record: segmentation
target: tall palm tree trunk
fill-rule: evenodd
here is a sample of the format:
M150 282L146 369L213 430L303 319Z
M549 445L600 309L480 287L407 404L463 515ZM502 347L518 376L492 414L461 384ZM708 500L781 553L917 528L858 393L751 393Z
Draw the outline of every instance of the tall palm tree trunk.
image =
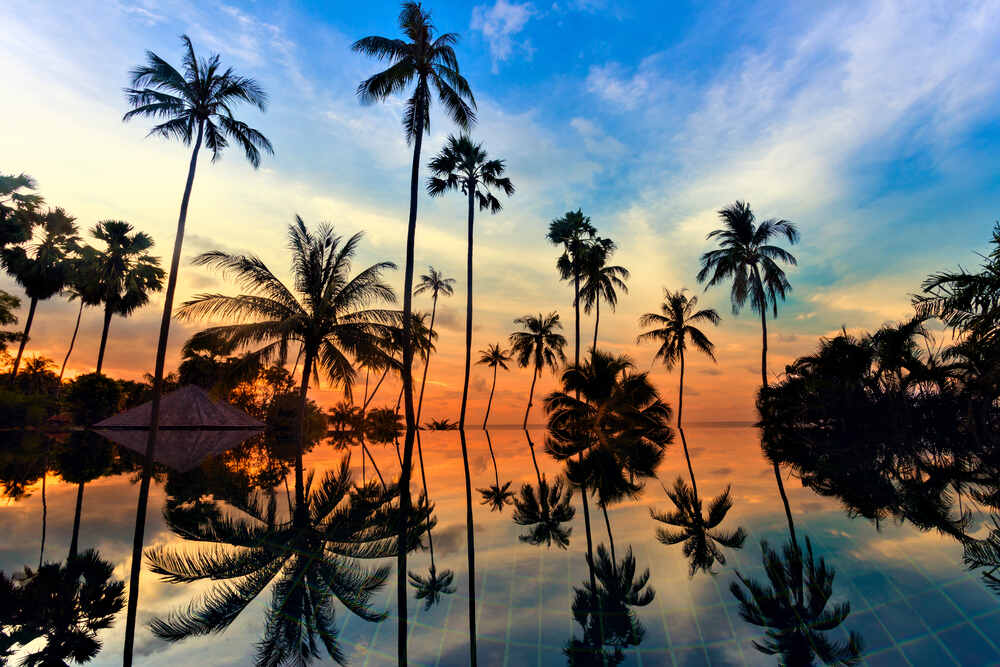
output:
M536 458L533 444L530 438L529 432L525 429L524 431L526 439L528 443L533 465L536 472L536 476L538 481L539 487L539 491L541 494L541 482L542 480L539 467Z
M592 589L596 594L597 589L596 578L594 571L593 546L593 541L591 528L589 506L586 487L581 486L581 494L585 523L585 530L587 542L587 549L586 558L588 565L590 581Z
M527 422L531 407L532 407L533 393L535 385L539 372L538 368L536 367L533 372L533 377L529 393L529 399L523 422L522 426L523 430L527 428Z
M467 256L467 289L464 378L459 425L460 429L464 430L467 404L471 362L472 327L473 309L473 247L474 225L474 208L476 183L475 179L468 179L466 183L468 191Z
M78 314L68 350L63 361L59 376L59 384L61 385L65 370L69 359L74 347L81 321L84 304L82 298L78 312Z
M574 300L575 322L575 365L579 367L580 359L580 319L579 296L579 276L578 272L574 271Z
M139 578L141 570L142 549L149 490L160 416L160 406L163 390L163 377L170 322L183 241L188 206L196 169L198 153L202 142L204 126L203 120L198 127L198 132L190 161L184 193L182 199L159 333L154 371L154 378L149 431L138 498L134 534L123 655L123 667L131 667L138 600Z
M697 498L697 488L696 481L688 448L684 431L682 426L683 396L685 362L683 350L680 353L680 375L678 405L677 428L682 440L682 444L695 498Z
M484 431L486 429L489 415L491 410L492 400L494 394L496 381L497 377L497 366L494 366L494 371L490 394L489 395L488 403L484 418L483 427Z
M14 381L23 355L24 350L29 338L29 335L37 306L38 298L32 298L30 302L28 315L26 321L25 326L11 372L10 377L11 384Z
M82 505L85 483L80 481L78 485L74 517L74 521L70 546L69 549L69 558L72 559L77 555L78 551L79 532L82 512Z
M762 337L761 360L762 387L768 387L767 370L767 353L768 347L767 336L766 313L766 308L762 308L761 313Z
M411 509L410 481L414 438L417 426L413 401L412 370L413 352L411 336L412 294L414 263L414 252L418 198L420 156L424 127L421 96L419 92L415 96L416 108L420 110L417 114L411 172L410 201L405 257L403 307L403 358L402 377L406 431L405 435L403 460L400 477L400 515L398 528L399 542L397 557L397 662L401 665L407 665L407 551L406 534L407 518ZM418 89L426 88L426 81Z
M110 325L113 313L110 309L106 307L104 314L102 333L95 373L100 375L102 370L107 341L108 339Z
M600 316L600 297L598 296L595 301L595 314L594 337L592 349L592 353L596 352L596 348L598 337L598 331Z
M466 498L467 550L469 569L469 621L470 643L470 665L474 667L477 665L476 609L474 531L471 489L472 491L465 431L459 431L463 457Z
M423 371L421 384L416 415L416 420L418 427L422 411L422 404L429 365L430 355L430 349L428 349ZM433 295L432 306L432 311L428 336L428 340L433 340L433 335L436 312L436 306L438 298L436 290Z
M46 537L47 519L46 476L47 478L47 464L46 468L43 472L41 493L42 497L42 525L40 549L39 564L39 569L42 567Z
M315 354L311 348L307 348L304 355L302 375L299 392L299 399L297 409L296 429L297 433L296 441L295 472L295 499L296 503L294 519L295 526L303 526L306 520L306 508L304 494L304 482L303 453L305 448L306 430L306 412L308 396L308 385Z
M601 508L605 522L608 535L613 567L617 568L617 562L614 542L612 529L606 505L602 500L599 504Z
M486 433L486 437L495 473L495 484L499 489L499 482L497 461L496 460L494 451L492 447L491 439L487 430Z

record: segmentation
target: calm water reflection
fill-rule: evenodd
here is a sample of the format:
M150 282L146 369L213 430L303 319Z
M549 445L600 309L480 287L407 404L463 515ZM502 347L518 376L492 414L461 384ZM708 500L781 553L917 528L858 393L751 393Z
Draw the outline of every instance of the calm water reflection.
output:
M796 541L777 491L772 466L762 455L757 428L691 425L684 430L693 466L687 466L680 440L669 447L658 472L663 486L650 479L637 498L608 505L606 518L592 498L589 506L595 563L588 568L584 518L578 490L571 495L560 465L544 451L546 433L499 429L466 433L475 546L475 607L479 662L484 665L575 664L772 664L778 660L754 645L789 659L849 658L860 643L871 664L982 664L1000 660L1000 600L994 590L1000 551L984 541L972 554L951 534L957 520L966 534L985 539L996 526L986 511L988 488L971 480L940 481L932 508L917 505L905 492L916 478L885 475L876 506L860 485L795 460L792 470L813 488L784 476ZM279 453L252 446L184 474L163 472L153 485L147 544L157 573L145 568L136 648L140 664L248 664L262 644L271 651L340 652L349 665L395 664L394 560L380 557L394 549L392 481L400 469L395 444L365 442L389 488L386 492L367 460L364 491L347 490L342 462L348 453L354 481L362 481L362 451L356 444L323 442L306 456L312 512L294 529L294 491L284 485L288 467ZM68 612L63 602L57 617L75 623L75 641L104 643L90 664L119 664L122 628L115 583L127 579L136 488L135 459L95 437L4 433L0 455L0 483L7 500L0 507L0 568L10 577L37 570L43 541L47 575L33 577L40 585L64 579L92 583L90 601ZM411 664L466 665L469 659L468 503L459 433L423 432L420 447L433 518L414 513L424 548L409 556ZM87 556L90 578L66 575L67 566ZM200 575L250 574L250 580L210 581ZM65 645L65 630L51 630L50 645ZM979 558L979 570L967 570L962 557ZM75 532L78 560L68 560ZM423 491L423 478L414 476L414 492ZM192 634L181 642L159 639ZM87 631L87 615L100 621Z

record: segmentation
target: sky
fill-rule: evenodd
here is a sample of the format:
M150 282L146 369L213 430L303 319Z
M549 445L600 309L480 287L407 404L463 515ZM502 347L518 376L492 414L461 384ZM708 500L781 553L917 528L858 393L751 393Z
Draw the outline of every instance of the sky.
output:
M663 289L689 288L724 318L709 334L717 346L717 362L691 355L685 382L687 420L751 421L759 373L760 321L750 312L732 315L725 287L703 292L694 277L721 207L745 199L759 216L791 219L802 232L789 278L794 289L769 328L769 374L776 379L787 362L814 349L819 337L839 331L869 329L904 318L924 275L961 264L973 266L990 233L999 186L1000 2L718 3L625 3L606 0L535 2L425 2L440 30L460 33L457 57L478 101L479 122L472 133L494 157L504 158L516 191L499 214L477 216L474 351L506 339L519 315L557 310L572 334L571 288L555 272L556 249L544 239L549 221L579 207L619 247L614 259L633 273L615 313L602 310L599 346L630 355L673 403L678 378L653 362L654 347L635 344L640 314L658 309ZM0 173L31 173L49 204L65 207L85 230L101 219L126 219L155 238L159 255L169 256L189 155L187 147L147 136L146 122L121 123L129 68L141 63L148 48L179 67L181 34L189 34L199 55L220 54L225 64L258 80L272 99L265 114L245 107L239 117L268 135L276 149L255 172L236 151L199 164L187 225L178 302L202 291L237 292L217 274L189 264L191 256L210 249L258 253L281 277L289 275L285 231L297 213L311 225L327 220L342 234L365 233L356 268L388 259L402 266L411 154L400 127L402 98L365 107L353 92L380 65L349 50L353 41L369 34L397 37L398 3L126 1L65 3L9 0L0 6L0 71L4 72ZM459 280L456 295L439 303L439 351L431 363L423 417L457 417L463 364L465 202L457 195L434 200L421 196L416 247L417 274L430 264ZM105 373L138 378L152 366L161 300L112 326ZM28 352L63 360L76 307L57 297L39 306ZM532 376L516 366L498 378L493 422L519 423ZM68 373L90 372L96 359L101 317L88 310ZM458 129L434 105L424 162ZM491 377L487 368L475 367L469 420L475 423L485 408ZM198 326L173 323L169 366L177 364L179 347ZM394 404L398 383L387 382L375 404ZM328 406L340 395L322 386L311 395ZM547 374L535 390L544 395L555 383ZM586 316L583 341L591 341L593 320ZM402 270L387 277L400 291ZM5 276L0 289L21 293ZM417 298L416 308L430 309L429 299Z

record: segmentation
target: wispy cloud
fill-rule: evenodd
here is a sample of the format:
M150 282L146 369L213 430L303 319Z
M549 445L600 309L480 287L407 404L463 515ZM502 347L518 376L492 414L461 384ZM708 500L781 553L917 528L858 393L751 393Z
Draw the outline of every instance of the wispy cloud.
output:
M492 62L493 73L499 73L499 63L508 60L516 51L529 58L533 55L534 49L528 39L519 41L514 39L537 12L530 2L520 3L497 0L493 6L481 5L473 7L471 25L471 29L481 31L489 46Z

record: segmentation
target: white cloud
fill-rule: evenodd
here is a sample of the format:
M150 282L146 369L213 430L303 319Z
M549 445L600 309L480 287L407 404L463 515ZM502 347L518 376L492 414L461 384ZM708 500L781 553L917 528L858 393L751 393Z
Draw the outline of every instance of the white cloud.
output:
M472 29L481 31L489 46L493 65L493 73L498 72L499 62L508 60L515 51L520 51L530 58L535 51L528 40L518 42L514 38L537 12L530 2L521 3L497 0L493 6L480 5L473 8L471 24Z
M577 131L584 143L585 150L598 158L616 159L622 157L626 152L626 146L613 137L609 136L592 121L578 117L570 120L570 126Z

